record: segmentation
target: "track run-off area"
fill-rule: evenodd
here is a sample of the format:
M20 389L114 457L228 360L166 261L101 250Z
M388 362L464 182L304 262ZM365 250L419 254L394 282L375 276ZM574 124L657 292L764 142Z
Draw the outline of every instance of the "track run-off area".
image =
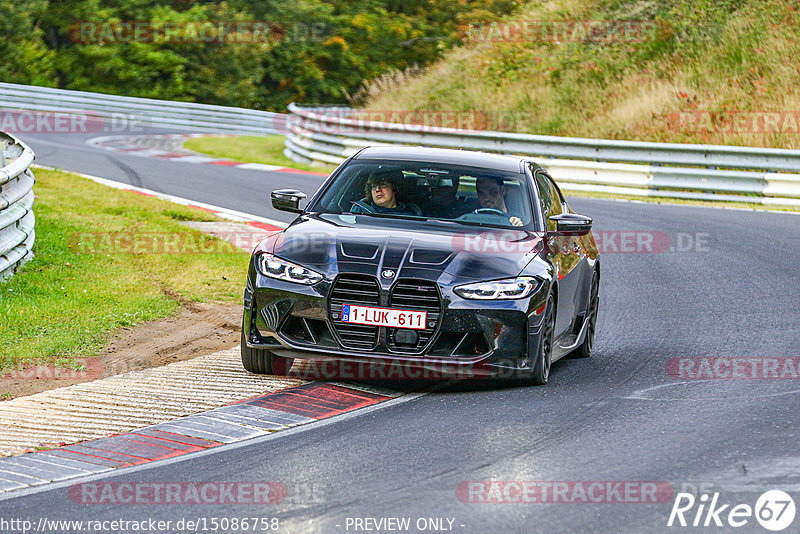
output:
M404 531L491 532L643 532L706 531L764 532L754 514L738 528L727 523L729 510L740 503L753 508L767 490L784 490L800 505L800 416L797 409L800 398L800 286L800 214L568 197L572 210L592 217L601 252L600 313L594 354L589 359L557 361L547 387L526 387L500 380L429 383L417 388L381 383L391 400L226 444L222 442L198 452L40 485L0 498L0 517L32 520L139 520L170 521L189 520L256 517L284 532ZM153 191L285 223L292 217L269 206L270 190L293 187L312 195L324 177L287 171L204 165L137 156L86 144L90 136L21 135L36 153L36 163L97 176ZM246 497L189 502L185 489L195 484L210 484L218 497L225 484L265 484L274 492L258 502ZM667 526L678 493L717 495L717 507L727 505L718 528L697 503L685 510L688 527ZM142 490L143 501L91 500L121 487ZM175 500L156 499L153 489L160 484L178 487Z

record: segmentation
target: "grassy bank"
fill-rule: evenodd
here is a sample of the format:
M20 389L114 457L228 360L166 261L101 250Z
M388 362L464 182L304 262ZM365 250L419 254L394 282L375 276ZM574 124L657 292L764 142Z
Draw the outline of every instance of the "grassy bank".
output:
M328 173L332 171L334 167L312 165L296 162L283 155L285 136L279 135L269 136L227 136L217 137L213 136L190 138L184 143L185 147L191 150L212 156L226 158L238 161L277 165L310 171Z
M35 257L14 276L0 285L0 369L24 363L51 363L68 364L75 359L92 355L102 347L114 329L173 314L184 301L233 301L240 300L249 256L226 242L214 240L180 224L180 220L215 220L212 214L135 194L107 188L72 174L38 169L36 173L36 230Z
M490 129L564 136L797 148L800 144L800 73L793 58L800 56L800 4L795 1L757 0L569 0L561 2L530 1L509 23L532 22L536 32L514 34L509 24L473 30L463 47L447 52L444 59L418 75L397 74L374 81L363 94L367 107L373 110L416 110L479 111ZM610 39L588 37L576 21L632 21L637 31Z

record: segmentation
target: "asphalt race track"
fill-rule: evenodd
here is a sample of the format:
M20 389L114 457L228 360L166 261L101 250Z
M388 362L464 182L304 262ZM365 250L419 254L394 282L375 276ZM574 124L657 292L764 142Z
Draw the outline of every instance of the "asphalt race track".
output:
M99 132L91 134L54 135L46 133L19 135L21 139L29 144L36 155L35 164L51 166L93 175L147 189L260 216L288 222L292 220L288 213L274 210L268 200L270 190L280 187L296 187L312 193L323 177L305 174L294 175L286 172L269 172L238 169L226 169L222 166L164 161L101 149L86 144L86 140L103 135ZM144 133L181 133L176 131L149 128Z
M279 518L279 532L326 532L403 531L387 518L409 518L409 531L510 532L766 532L753 515L738 529L727 524L729 510L739 503L754 507L759 496L772 488L788 492L800 506L800 368L800 305L800 215L576 198L569 202L575 211L593 216L601 244L600 318L595 353L589 360L563 360L555 365L547 387L525 387L500 381L442 384L407 402L389 403L256 440L120 472L97 481L134 483L272 481L285 485L287 497L277 504L75 504L64 485L0 502L1 517L91 520L163 520L258 517ZM263 172L162 161L98 150L84 144L88 137L41 135L21 136L37 153L37 163L56 166L287 222L290 214L273 211L266 200L270 189L292 186L312 194L322 177ZM723 527L702 527L706 513L692 526L700 501L684 514L690 527L666 526L678 491L718 497ZM539 487L520 503L521 487Z

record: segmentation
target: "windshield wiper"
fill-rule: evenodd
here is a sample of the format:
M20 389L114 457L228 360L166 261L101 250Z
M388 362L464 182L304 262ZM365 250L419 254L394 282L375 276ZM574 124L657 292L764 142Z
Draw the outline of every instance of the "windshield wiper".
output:
M387 219L408 219L418 221L424 221L428 219L426 217L407 214L374 213L368 212L361 212L357 213L351 212L343 212L350 215L363 215L382 218Z
M447 224L456 224L462 226L498 229L505 229L529 231L521 227L508 226L486 223L475 221L468 221L452 219L447 219L435 217L429 217L406 214L398 214L362 212L343 212L340 214L352 215L354 216L363 215L386 219L400 219L429 222L430 221Z
M431 217L426 220L450 224L456 224L464 226L476 226L486 228L515 230L530 231L520 227L500 225L475 221L471 221L452 219L444 219L435 217Z

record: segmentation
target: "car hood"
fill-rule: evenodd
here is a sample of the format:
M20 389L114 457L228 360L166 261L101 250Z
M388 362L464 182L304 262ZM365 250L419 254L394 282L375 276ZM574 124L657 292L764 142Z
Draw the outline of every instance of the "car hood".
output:
M330 278L341 272L354 272L373 275L387 282L402 277L432 279L446 284L453 281L497 279L516 276L540 251L541 234L513 229L493 229L438 222L344 214L340 215L324 214L301 217L287 229L271 238L271 246L263 244L261 248L283 258L314 269Z

